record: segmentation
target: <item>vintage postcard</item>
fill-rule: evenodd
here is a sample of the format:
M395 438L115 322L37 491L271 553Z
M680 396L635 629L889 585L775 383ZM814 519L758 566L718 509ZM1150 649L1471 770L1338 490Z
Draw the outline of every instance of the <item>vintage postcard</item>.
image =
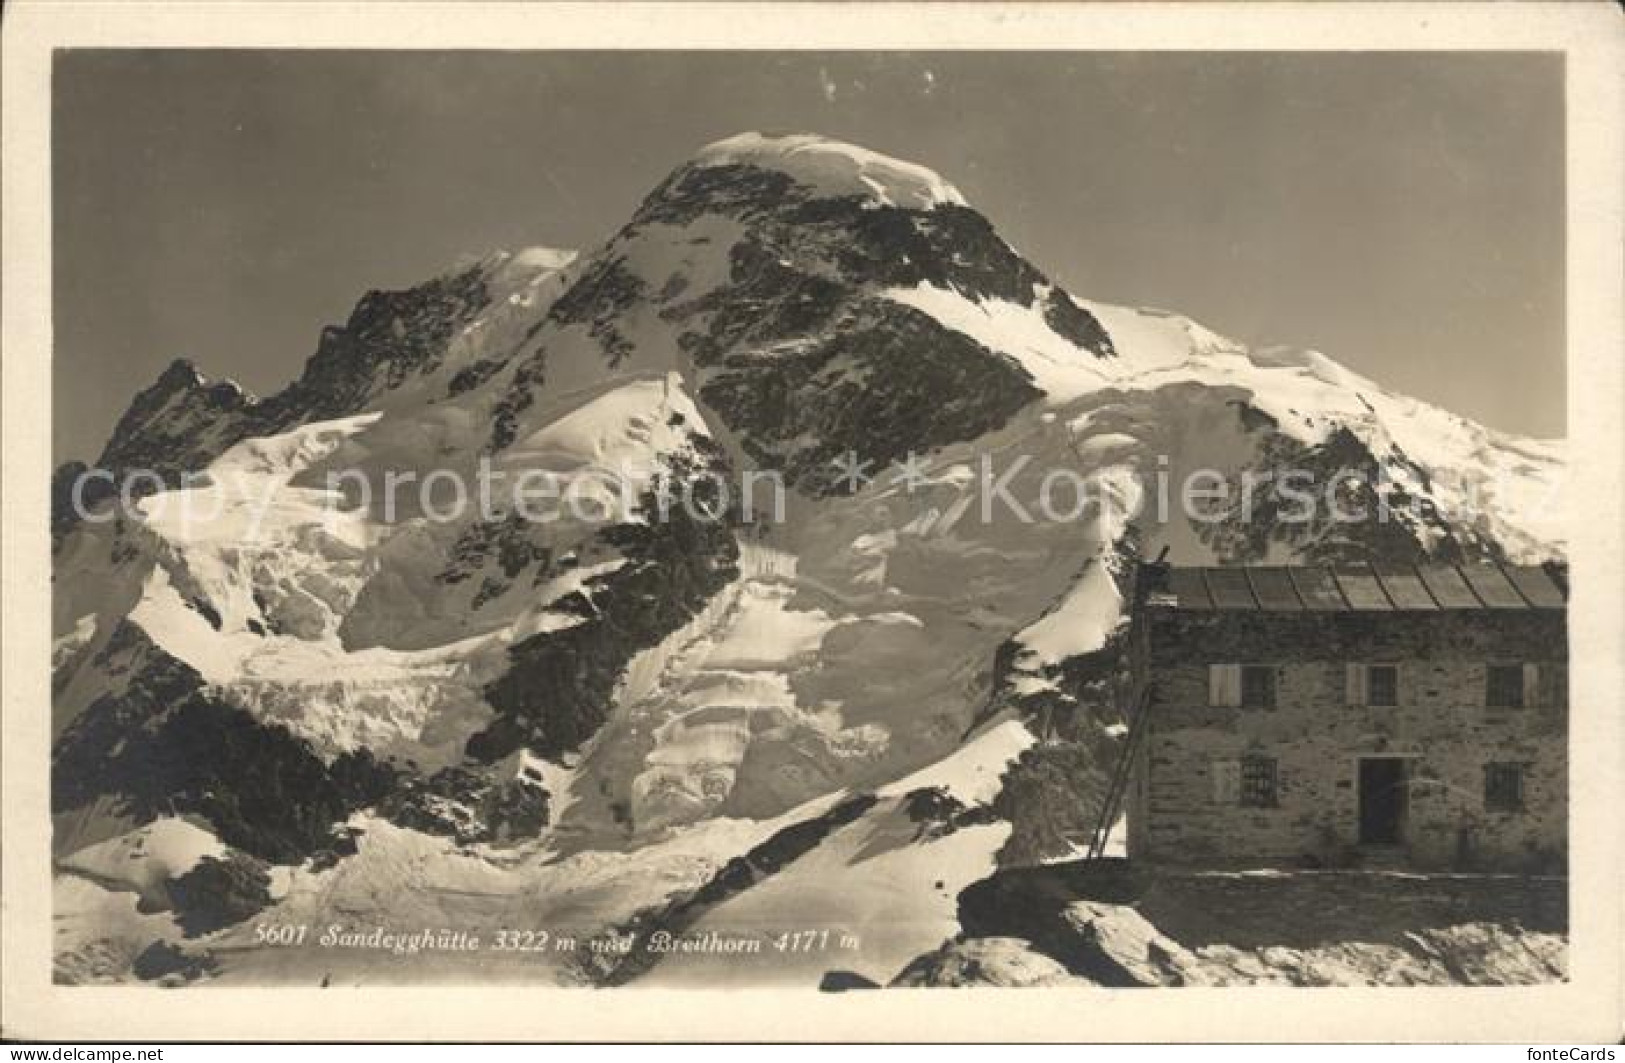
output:
M1616 1039L1620 1031L1620 478L1620 13L1611 5L1087 5L125 6L24 4L5 19L5 1034L25 1038L694 1039Z

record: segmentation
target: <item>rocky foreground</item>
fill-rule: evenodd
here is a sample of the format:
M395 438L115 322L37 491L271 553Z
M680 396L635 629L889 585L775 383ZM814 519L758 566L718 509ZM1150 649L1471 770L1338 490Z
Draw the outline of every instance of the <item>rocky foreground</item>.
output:
M1001 871L959 894L961 936L911 963L891 984L902 986L1011 986L1452 985L1508 985L1563 981L1566 977L1567 878L1475 875L1419 875L1379 871L1281 871L1152 873L1110 860Z

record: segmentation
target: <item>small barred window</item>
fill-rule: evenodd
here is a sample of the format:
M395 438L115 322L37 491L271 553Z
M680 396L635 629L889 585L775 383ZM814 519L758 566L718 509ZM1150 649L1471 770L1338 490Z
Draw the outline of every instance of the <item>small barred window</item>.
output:
M1240 773L1240 804L1245 807L1266 808L1277 807L1278 776L1277 763L1273 757L1249 756L1242 759Z

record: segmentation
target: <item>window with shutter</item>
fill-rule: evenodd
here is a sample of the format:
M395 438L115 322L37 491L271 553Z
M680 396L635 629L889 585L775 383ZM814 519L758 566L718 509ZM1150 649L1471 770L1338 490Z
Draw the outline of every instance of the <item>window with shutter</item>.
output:
M1523 668L1523 705L1528 706L1538 706L1542 704L1539 694L1540 690L1540 671L1539 666L1533 663L1524 663Z
M1399 669L1397 665L1384 664L1351 663L1346 666L1346 703L1351 706L1393 707L1398 705L1399 685Z
M1240 762L1236 760L1216 760L1211 763L1211 773L1213 789L1213 803L1221 805L1234 805L1239 802L1241 770Z
M1213 706L1228 707L1236 707L1242 704L1242 689L1241 666L1237 664L1215 664L1209 666L1209 704Z
M1346 704L1350 706L1363 706L1367 704L1367 667L1362 663L1347 663L1346 668Z

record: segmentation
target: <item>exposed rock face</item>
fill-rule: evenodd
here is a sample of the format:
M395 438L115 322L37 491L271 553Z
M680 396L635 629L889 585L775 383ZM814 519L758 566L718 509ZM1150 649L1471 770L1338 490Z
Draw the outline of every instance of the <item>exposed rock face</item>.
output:
M198 980L214 971L218 965L208 953L193 953L166 942L158 941L146 948L135 958L131 974L143 981L156 981L166 985L177 985Z
M812 494L826 494L841 488L838 461L848 453L877 466L992 430L1039 395L1021 371L965 336L946 330L925 314L878 300L850 301L820 328L821 340L775 350L773 344L793 344L794 334L756 336L768 348L757 352L747 350L716 359L716 372L700 392L703 399L726 416L730 428L742 434L749 454L764 467L782 470L786 483Z
M189 360L177 359L129 405L93 468L110 473L115 486L136 470L156 474L160 482L137 481L130 492L135 498L178 482L182 474L198 472L234 444L249 437L271 435L297 425L355 413L382 394L437 369L455 337L489 302L488 279L494 264L486 262L403 291L369 291L359 301L344 326L327 327L300 377L281 392L263 401L229 380L211 381ZM87 469L81 462L67 462L54 475L52 525L56 542L78 521L68 494L74 479ZM108 480L97 478L81 494L87 510L110 495Z
M1114 861L1004 870L959 895L964 938L914 962L898 977L908 984L1001 984L1006 967L1045 967L1045 957L1076 978L1102 986L1530 984L1563 980L1566 969L1566 880L1463 876L1440 879L1377 873L1328 872L1182 875L1148 872ZM963 959L988 952L1001 956L1001 965L981 970Z
M123 690L100 697L72 722L54 745L52 763L52 812L68 812L110 799L120 814L140 823L162 814L195 813L210 821L223 841L251 855L278 862L296 862L325 844L332 824L383 795L393 783L394 772L363 750L325 762L283 727L267 725L211 694L196 671L153 645L137 626L127 623L112 637L107 655L139 660Z
M787 481L817 495L834 487L829 461L847 452L879 464L992 430L1039 394L1021 367L929 317L875 295L887 289L929 285L1029 306L1044 299L1047 313L1063 323L1083 348L1105 358L1114 352L1098 322L1011 250L979 213L947 203L924 211L876 204L861 197L819 198L788 176L739 165L682 169L646 201L632 225L685 224L703 212L720 213L738 222L744 234L731 249L729 284L697 300L672 302L660 313L681 326L679 341L702 368L714 368L700 394L743 437L746 451L761 464L784 471Z
M581 274L531 335L538 347L518 368L494 415L493 448L513 442L517 419L546 375L552 335L571 327L586 330L613 369L633 355L639 315L656 314L700 372L700 397L723 419L751 460L783 472L786 482L816 496L835 488L829 461L849 452L878 464L991 431L1040 394L1021 365L922 313L884 297L885 291L929 286L1037 309L1054 329L1096 358L1116 355L1101 323L1002 242L984 217L967 207L945 202L926 208L893 206L863 195L829 197L783 173L747 164L693 165L681 168L644 201L632 221ZM687 254L712 259L709 269L727 270L720 283L698 293L682 273L655 287L633 264L670 258L687 238ZM717 247L711 235L688 235L701 224L728 233L729 244Z
M1086 842L1095 826L1115 761L1117 742L1074 742L1036 746L1026 751L1008 772L995 805L1001 816L1011 822L1015 829L999 855L1002 864L1020 866L1070 854Z
M546 319L546 323L565 326L576 324L584 325L591 337L597 341L607 355L611 368L617 367L632 350L631 342L621 328L618 317L645 297L647 285L639 276L629 270L623 257L603 257L588 267L580 279L555 302Z
M1365 561L1458 563L1507 560L1503 548L1479 528L1451 523L1426 493L1430 476L1397 448L1383 460L1348 428L1336 428L1325 441L1310 446L1273 431L1277 427L1269 416L1240 407L1242 423L1262 437L1256 462L1239 473L1260 478L1248 511L1238 503L1220 519L1202 525L1202 533L1216 554L1248 562L1261 562L1289 535L1302 545L1298 557L1305 563ZM1295 507L1290 484L1266 473L1285 469L1296 470L1318 485L1342 481L1337 500L1346 513L1363 515L1361 519L1297 522L1285 518Z
M117 424L106 447L93 467L77 461L65 462L53 475L51 528L55 547L83 516L126 489L125 478L137 470L144 474L127 485L128 496L138 498L178 483L182 475L200 470L232 444L254 430L258 400L231 381L210 381L189 361L177 358L148 389L138 394ZM85 477L93 469L105 474Z
M137 395L114 429L111 439L96 464L99 468L111 470L145 469L157 472L168 480L179 473L199 469L250 427L239 419L259 402L231 381L210 381L189 361L177 358L150 387Z
M937 203L926 209L878 203L870 195L823 196L790 175L745 164L728 165L691 165L679 169L648 197L632 220L632 229L659 223L681 227L708 213L735 218L747 230L747 239L736 245L735 254L758 265L770 259L795 263L804 276L822 272L848 285L882 288L930 285L958 290L973 297L998 298L1030 307L1039 298L1082 347L1104 358L1114 354L1110 339L1092 315L1083 310L1003 241L985 217L963 204Z
M510 513L499 519L477 521L468 525L459 536L451 548L446 566L437 574L436 579L445 584L460 584L485 568L488 561L495 556L501 574L482 577L479 587L470 604L473 610L505 593L522 573L530 571L532 586L540 585L553 571L552 553L548 546L538 540L540 529L517 513Z
M205 857L192 870L168 883L167 888L180 923L190 937L205 934L249 919L272 903L268 870L263 862L241 853L234 853L223 859Z
M382 804L380 814L394 823L429 834L452 837L461 844L502 842L535 838L548 823L548 794L539 781L523 778L499 782L490 773L466 767L450 767L424 779L410 781Z
M371 291L361 298L344 326L324 328L317 348L297 383L268 402L272 419L287 424L338 417L363 409L370 400L405 383L411 377L437 370L454 336L490 303L485 266L476 266L401 292Z
M485 695L499 716L469 742L468 754L486 762L499 759L522 747L551 758L574 751L601 728L611 703L611 693L632 656L679 628L737 574L738 547L727 519L710 520L682 505L674 505L668 519L612 526L600 534L629 562L596 582L592 593L560 604L579 613L582 624L519 642L509 649L510 669L486 688ZM722 518L727 513L709 480L690 488L700 507L714 507ZM642 511L653 514L663 506L655 492L643 498ZM681 481L656 489L682 492Z
M50 490L52 550L60 546L62 539L80 519L80 514L92 511L108 498L116 494L117 488L113 483L100 479L84 479L91 468L81 461L75 460L63 463L54 470Z
M938 951L922 956L910 964L890 984L894 986L912 988L943 988L973 986L1020 988L1093 984L1087 980L1071 973L1057 961L1032 949L1029 943L1019 938L984 937L946 943Z
M818 985L819 990L825 992L844 992L854 990L880 988L879 984L856 972L836 970L825 973Z
M657 932L676 936L691 927L709 910L771 876L814 849L835 830L852 822L877 805L876 797L865 794L849 798L819 816L788 826L745 854L729 861L718 873L697 890L660 909L643 912L628 926L618 929L633 936L634 942L645 942ZM641 946L620 955L594 954L583 958L587 976L596 984L609 986L626 984L642 974L659 961L660 954Z

